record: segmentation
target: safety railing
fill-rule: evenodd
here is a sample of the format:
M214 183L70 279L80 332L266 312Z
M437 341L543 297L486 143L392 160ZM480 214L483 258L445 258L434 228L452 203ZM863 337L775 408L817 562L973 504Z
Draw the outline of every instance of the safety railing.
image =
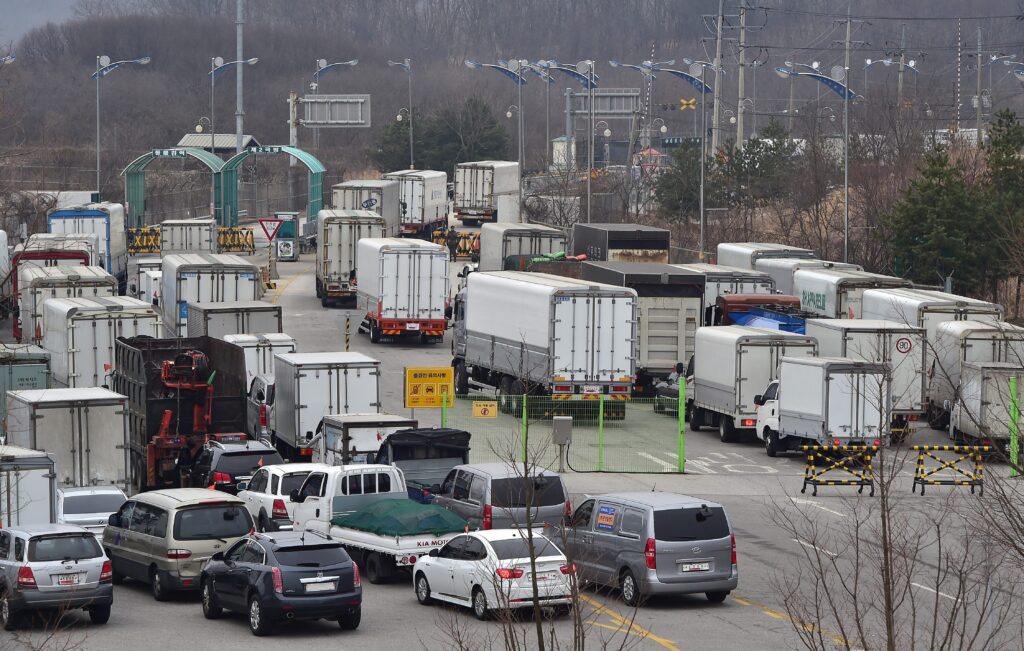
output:
M802 446L802 450L807 454L805 473L801 493L805 493L808 486L814 487L812 495L816 496L818 486L858 486L858 493L862 493L865 486L870 488L870 496L874 496L874 473L872 465L873 458L880 446L816 446Z
M916 493L917 487L921 486L921 496L925 494L925 487L929 485L970 486L972 494L978 487L980 496L984 491L984 479L983 464L984 456L991 448L986 446L951 445L916 445L911 448L918 453L913 483L912 492ZM951 458L942 458L937 452L950 452L956 455ZM930 460L938 464L930 469L927 465Z

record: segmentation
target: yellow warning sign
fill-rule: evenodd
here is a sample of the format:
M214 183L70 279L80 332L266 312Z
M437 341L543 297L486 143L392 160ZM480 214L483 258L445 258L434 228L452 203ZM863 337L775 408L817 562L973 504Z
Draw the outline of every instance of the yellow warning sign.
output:
M474 401L472 404L472 416L475 418L496 418L498 410L496 401Z
M447 406L451 408L454 404L454 377L452 367L406 367L405 372L405 408L440 408L442 404L442 398L446 398Z

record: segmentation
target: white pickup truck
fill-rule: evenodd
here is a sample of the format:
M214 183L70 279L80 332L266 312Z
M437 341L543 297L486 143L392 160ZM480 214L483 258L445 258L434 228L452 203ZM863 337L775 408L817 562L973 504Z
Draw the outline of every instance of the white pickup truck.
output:
M456 534L465 530L466 521L442 507L414 502L408 498L405 479L401 470L394 466L375 464L351 464L311 472L300 488L292 492L288 499L296 503L293 514L293 529L300 532L306 530L321 532L342 543L349 553L364 570L369 581L375 584L387 581L398 571L411 569L418 557L444 545Z

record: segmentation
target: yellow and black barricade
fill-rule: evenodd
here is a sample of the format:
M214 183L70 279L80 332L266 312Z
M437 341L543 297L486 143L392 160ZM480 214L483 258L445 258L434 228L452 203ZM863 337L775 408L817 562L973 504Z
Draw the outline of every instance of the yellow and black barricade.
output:
M923 497L927 485L971 486L972 495L975 491L975 487L979 487L979 494L983 495L984 488L983 479L983 455L991 450L989 446L949 445L916 445L911 448L919 453L915 470L912 492L916 492L918 484ZM951 452L957 455L953 458L945 459L935 454L937 452ZM935 460L939 465L930 469L926 467L926 459ZM945 470L952 471L950 476L936 478L935 476Z
M127 228L127 251L129 255L150 254L159 254L161 250L161 238L159 226L149 226L149 227Z
M479 245L480 234L476 232L469 232L462 231L457 232L458 238L456 252L456 258L475 258L479 253ZM437 244L447 247L448 245L447 235L448 231L443 229L439 229L432 232L432 241Z
M251 254L255 252L255 248L253 230L251 227L218 227L217 232L217 240L218 250L223 253L244 253Z
M807 463L801 493L805 493L808 485L814 488L812 495L816 497L818 486L859 486L858 493L862 493L865 486L870 488L870 497L875 493L872 459L880 446L826 446L802 446L802 450L807 454ZM845 478L835 478L842 473Z

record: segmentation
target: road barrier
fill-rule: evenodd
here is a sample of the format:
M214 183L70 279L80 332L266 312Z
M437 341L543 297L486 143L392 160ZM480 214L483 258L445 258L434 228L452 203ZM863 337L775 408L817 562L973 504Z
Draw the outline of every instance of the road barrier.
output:
M870 496L874 495L874 477L872 463L873 456L878 450L880 446L802 446L802 450L807 453L807 462L801 493L805 493L808 485L813 486L812 496L816 496L818 486L859 486L858 493L862 493L865 486L870 488ZM853 478L836 479L832 477L841 472Z
M480 244L480 234L477 232L469 232L459 231L456 252L456 259L460 257L474 259L478 257ZM448 245L447 235L448 231L442 229L433 231L432 236L432 241L437 244L447 247Z
M921 493L923 497L926 485L970 486L973 495L975 487L979 487L979 495L983 495L984 488L983 479L983 454L990 450L990 446L942 445L916 445L911 448L919 453L913 483L912 492L916 492L917 486L921 485ZM959 456L944 460L934 452L951 452ZM930 469L926 467L926 459L935 460L939 465ZM952 475L946 477L934 478L939 472L950 470Z
M157 226L148 226L150 227L127 228L127 251L129 255L152 254L160 254L161 247L160 228Z
M252 227L218 227L217 232L217 240L218 250L222 253L234 253L253 254L255 251L254 235Z

